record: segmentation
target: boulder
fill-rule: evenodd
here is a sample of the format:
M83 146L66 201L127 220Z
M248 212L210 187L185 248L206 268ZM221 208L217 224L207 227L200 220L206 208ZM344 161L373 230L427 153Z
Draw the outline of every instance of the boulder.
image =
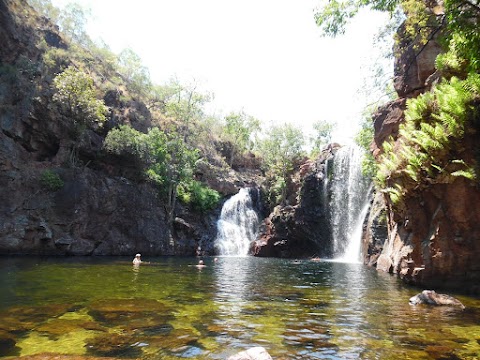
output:
M457 299L451 296L444 294L439 294L432 290L423 290L422 292L414 296L409 299L409 303L413 305L423 304L430 305L438 306L442 305L451 306L456 306L462 308L460 309L465 309L465 306Z

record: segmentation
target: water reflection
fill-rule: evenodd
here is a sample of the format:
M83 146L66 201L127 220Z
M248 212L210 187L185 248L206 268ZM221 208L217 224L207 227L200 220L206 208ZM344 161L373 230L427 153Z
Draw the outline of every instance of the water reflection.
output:
M138 269L133 268L129 259L122 262L116 259L72 260L57 259L32 263L0 261L2 287L0 336L7 336L12 345L5 354L17 356L51 351L68 354L82 354L88 349L88 354L97 356L124 349L114 357L129 356L145 359L223 359L243 349L259 345L264 346L275 359L440 359L442 353L453 359L477 359L480 352L480 303L478 299L462 297L461 301L467 306L467 312L445 307L409 306L408 299L418 291L407 287L390 276L357 264L298 260L219 257L217 262L204 257L206 267L197 270L198 259L159 258Z
M220 257L215 266L215 284L216 290L214 300L218 305L219 315L226 320L235 318L241 313L246 302L247 294L252 283L250 278L252 270L249 264L251 258L243 257Z

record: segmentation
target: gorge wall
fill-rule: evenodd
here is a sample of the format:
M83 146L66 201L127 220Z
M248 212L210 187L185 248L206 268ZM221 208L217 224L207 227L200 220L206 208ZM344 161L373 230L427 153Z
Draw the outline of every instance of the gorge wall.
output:
M105 92L104 100L109 109L106 126L88 129L79 136L74 133L63 115L52 102L52 80L55 74L48 72L44 64L45 48L38 47L41 42L48 49L68 49L68 42L63 39L57 28L22 1L0 0L0 136L0 254L85 255L131 255L137 252L147 255L193 255L199 246L207 253L213 253L213 242L216 232L215 224L220 211L221 204L214 210L200 214L185 206L177 204L173 226L168 227L165 204L154 186L136 177L137 168L133 160L107 154L102 148L104 138L108 130L120 124L129 124L141 132L152 126L152 117L146 105L134 99L127 101L121 98L122 88ZM225 196L235 193L247 182L232 171L223 177L215 176L207 168L198 170L198 176ZM60 189L52 189L42 183L42 176L47 170L55 174L64 182Z
M432 181L429 185L410 188L403 194L404 203L402 207L395 206L390 198L382 193L377 195L364 239L365 262L371 265L376 265L377 269L395 274L408 283L430 287L455 289L465 292L480 293L480 266L478 260L480 256L480 189L477 182L459 176L455 179ZM441 80L441 74L435 69L435 59L442 50L434 36L424 47L419 47L415 40L409 42L402 26L398 32L399 40L396 45L395 76L394 86L400 98L381 107L374 115L375 136L371 148L375 158L380 159L383 142L391 136L395 141L394 149L399 151L401 138L399 127L405 120L404 114L407 104L407 100L431 89L432 85ZM451 149L452 159L459 157L475 162L478 157L478 117L480 104L473 105L477 110L462 140Z

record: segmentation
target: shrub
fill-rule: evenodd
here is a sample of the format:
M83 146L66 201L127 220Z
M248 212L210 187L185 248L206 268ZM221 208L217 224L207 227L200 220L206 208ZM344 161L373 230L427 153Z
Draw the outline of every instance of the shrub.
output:
M40 178L40 182L42 186L51 191L56 191L60 189L64 186L64 182L63 181L57 173L52 170L46 170L44 171L43 171Z
M208 187L198 181L194 180L188 183L183 183L179 186L178 191L178 196L181 202L187 205L190 205L194 209L198 211L205 211L213 209L218 203L221 197L219 193L215 190Z
M96 123L100 125L106 120L106 115L108 110L103 101L96 99L95 89L93 79L87 74L71 66L55 77L54 82L56 92L52 99L59 104L67 116L71 118L75 124L86 126L90 126Z

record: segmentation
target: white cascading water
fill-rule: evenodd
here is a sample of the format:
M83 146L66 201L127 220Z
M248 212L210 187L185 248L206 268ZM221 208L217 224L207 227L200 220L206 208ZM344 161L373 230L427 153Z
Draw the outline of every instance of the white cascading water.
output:
M336 152L334 157L332 175L329 186L331 192L330 213L333 241L333 255L336 260L347 262L359 262L360 258L361 242L363 223L369 208L369 203L370 183L362 174L362 168L363 150L355 145L343 147Z
M245 256L248 254L251 244L257 237L259 229L259 221L258 216L253 207L253 202L250 192L255 189L243 188L235 195L226 201L222 209L220 217L217 223L217 234L215 243L220 255L233 256Z

